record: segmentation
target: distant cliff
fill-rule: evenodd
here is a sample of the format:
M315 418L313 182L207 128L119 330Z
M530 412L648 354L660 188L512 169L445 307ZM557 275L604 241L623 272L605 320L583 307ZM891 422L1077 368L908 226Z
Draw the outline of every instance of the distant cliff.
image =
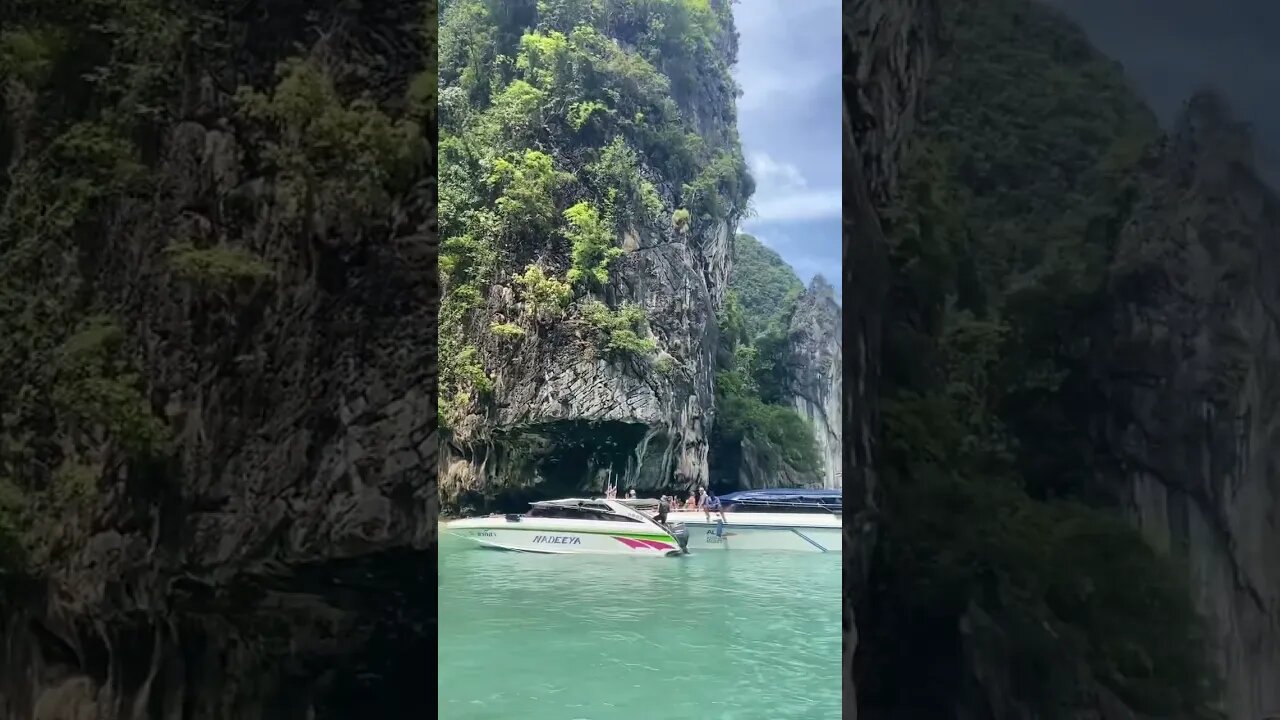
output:
M761 427L734 440L729 446L713 445L713 474L729 488L811 487L840 487L843 448L841 438L841 314L830 284L817 276L808 290L789 296L774 320L774 325L757 339L755 349L766 354L762 358L767 367L758 383L772 413L760 423ZM725 405L726 421L733 423L734 404Z
M821 461L821 486L826 487L841 487L843 403L842 313L831 285L818 275L798 300L789 325L790 364L788 392L795 408L812 426L816 448Z
M811 408L804 397L825 398L839 389L837 357L840 345L838 307L833 318L826 303L834 304L829 285L818 279L814 292L806 292L794 270L774 251L749 234L739 234L734 242L734 257L726 306L722 312L717 361L717 424L712 434L711 463L712 484L722 491L747 488L792 487L820 487L839 470L839 436L830 432L825 408Z

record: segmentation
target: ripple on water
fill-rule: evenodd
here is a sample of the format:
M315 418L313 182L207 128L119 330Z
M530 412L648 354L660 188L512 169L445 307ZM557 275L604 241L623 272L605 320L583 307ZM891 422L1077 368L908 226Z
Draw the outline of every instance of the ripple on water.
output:
M649 720L829 720L840 716L840 556L755 553L709 553L671 559L555 556L485 551L449 539L442 542L440 579L439 716L445 720Z

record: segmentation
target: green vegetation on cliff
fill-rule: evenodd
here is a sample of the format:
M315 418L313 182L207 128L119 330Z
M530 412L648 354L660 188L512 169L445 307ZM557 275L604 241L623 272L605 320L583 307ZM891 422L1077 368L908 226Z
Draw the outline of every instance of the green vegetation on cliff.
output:
M797 300L804 291L804 286L792 268L774 251L766 247L751 235L739 234L735 242L734 263L730 280L730 301L725 311L725 321L722 325L731 344L750 344L753 349L751 372L754 385L762 401L769 404L786 404L789 399L786 392L791 359L789 331Z
M729 4L699 0L547 0L515 6L495 0L454 0L441 6L440 87L440 198L442 301L440 321L440 411L446 425L473 410L491 387L490 374L501 358L488 358L479 328L501 328L505 337L535 336L561 321L579 321L607 354L651 357L660 348L648 334L643 308L633 305L609 307L611 272L623 253L622 236L697 232L742 213L752 188L730 118L725 137L709 137L681 107L695 97L701 80L714 75L731 87L728 69L734 58L720 46L732 40ZM489 296L495 284L507 284L512 275L520 312Z
M731 291L737 296L744 318L745 330L751 337L789 323L795 301L804 290L804 285L791 267L774 251L749 234L741 233L736 238L730 284Z
M722 362L716 379L717 420L712 441L718 448L715 456L737 456L741 442L748 441L757 449L766 465L762 471L775 476L783 464L802 473L817 473L822 468L811 425L789 403L787 388L790 358L789 324L803 286L793 270L780 256L749 235L739 233L734 244L734 258L727 297L719 319Z
M929 642L939 654L952 653L960 618L991 617L1001 639L970 637L986 656L973 661L1010 669L1010 702L1033 708L1040 718L1069 717L1079 702L1081 668L1138 712L1163 717L1206 717L1215 692L1205 639L1176 560L1158 555L1108 505L1107 466L1088 433L1100 400L1089 375L1090 342L1116 237L1134 202L1137 163L1156 132L1155 121L1126 85L1118 67L1098 55L1080 33L1051 11L1024 0L986 0L949 6L950 47L928 88L928 109L902 176L899 204L888 223L895 283L886 335L884 419L884 533L872 577L878 589L867 620L867 677L861 689L864 704L893 706L907 682L918 700L956 682L894 649L906 642L918 655Z

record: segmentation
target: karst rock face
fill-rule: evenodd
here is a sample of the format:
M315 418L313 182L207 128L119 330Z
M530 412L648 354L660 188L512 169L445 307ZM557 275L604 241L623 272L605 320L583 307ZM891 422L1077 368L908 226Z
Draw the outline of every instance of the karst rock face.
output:
M1103 365L1109 391L1106 436L1122 470L1121 492L1135 520L1153 544L1186 558L1195 600L1206 618L1226 682L1224 711L1231 718L1262 717L1280 708L1280 525L1280 478L1276 475L1280 363L1280 198L1258 178L1249 135L1217 95L1205 93L1195 96L1151 164L1143 202L1121 240L1111 277L1112 339Z
M844 567L846 592L853 592L845 598L846 699L855 697L850 671L857 635L853 607L860 602L874 536L873 512L876 506L875 447L879 421L878 401L881 354L881 327L888 285L887 252L881 218L895 187L901 153L914 125L935 45L939 23L938 8L934 0L857 0L845 6L843 131L845 152L843 253L845 260L846 318L845 337L850 355L843 388L844 438L850 453L843 464L846 511ZM846 715L856 717L856 706L846 701Z
M570 322L517 340L494 339L487 352L504 360L493 367L493 404L485 416L456 427L446 443L443 493L450 500L475 492L486 497L518 496L525 493L603 491L605 479L642 490L668 486L677 475L688 483L707 482L708 435L713 413L713 353L717 343L716 308L722 288L715 283L727 263L728 227L720 227L708 237L677 241L667 238L643 238L611 268L610 296L644 307L650 332L671 370L643 359L610 357L594 351L586 334ZM493 290L499 308L509 301L500 285Z
M411 77L435 54L423 28L433 9L417 2L284 4L241 16L186 18L206 25L203 43L188 43L186 63L164 69L176 76L139 155L151 181L148 190L113 199L97 210L79 260L42 279L43 287L78 287L73 303L64 307L68 323L84 315L110 315L118 325L121 353L135 370L151 412L173 434L163 458L152 462L124 462L108 434L61 411L44 416L44 434L57 446L34 451L85 471L92 493L62 514L36 521L27 538L32 558L26 574L0 588L0 718L266 720L267 718L403 717L421 709L407 694L433 654L436 514L434 163L429 152L388 202L391 210L355 222L339 207L312 207L301 224L283 208L279 172L260 156L262 130L242 122L231 95L239 85L270 92L278 62L304 48L303 55L321 58L346 99L366 92L392 116L402 112ZM199 248L237 247L273 269L272 275L219 288L178 277L165 245L180 238ZM0 135L33 140L24 146L34 152L38 118L1 103ZM19 162L24 143L0 141L0 165ZM0 427L0 446L30 429L9 424ZM0 413L13 411L13 397L0 392ZM17 237L0 237L0 251L10 251Z
M713 485L742 489L793 488L797 487L840 488L842 459L842 314L832 285L819 275L797 298L785 321L786 346L783 364L786 372L779 401L790 407L811 426L818 463L817 469L795 467L775 446L751 437L725 438L712 447Z
M790 322L789 333L792 360L789 390L794 408L812 425L815 443L822 466L816 485L829 488L840 487L842 478L842 403L843 399L842 314L833 286L819 275L800 297Z
M449 427L442 446L441 496L448 509L519 508L525 499L602 492L608 482L640 491L677 487L686 490L708 483L709 436L714 422L715 353L719 343L717 316L727 289L737 222L745 208L731 208L724 220L694 222L687 227L631 227L617 240L623 254L609 265L607 284L593 298L576 298L563 321L537 327L516 338L491 336L488 317L515 317L521 310L513 276L534 259L560 254L566 239L554 234L541 239L537 248L508 256L499 278L489 287L480 322L467 330L467 341L477 346L494 388L483 404ZM729 20L714 40L715 51L725 65L700 71L673 96L688 130L709 147L740 153L735 117L736 90L725 69L736 60L736 35ZM652 357L610 355L593 346L589 331L578 318L583 303L597 298L613 308L629 303L644 309L646 335L657 344ZM668 214L677 209L675 184L641 158L642 172L656 184ZM581 148L553 148L556 157L580 155ZM624 49L632 44L627 38L615 38Z

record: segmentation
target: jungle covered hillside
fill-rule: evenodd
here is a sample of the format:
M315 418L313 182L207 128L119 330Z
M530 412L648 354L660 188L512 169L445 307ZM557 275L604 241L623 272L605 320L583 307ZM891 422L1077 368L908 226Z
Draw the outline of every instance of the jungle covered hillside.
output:
M720 319L720 343L716 381L717 423L713 437L712 463L713 483L723 491L764 482L781 486L812 482L811 476L820 472L822 461L818 454L811 423L797 413L792 404L796 366L791 335L792 320L805 289L795 272L778 254L747 233L736 236L729 288Z

